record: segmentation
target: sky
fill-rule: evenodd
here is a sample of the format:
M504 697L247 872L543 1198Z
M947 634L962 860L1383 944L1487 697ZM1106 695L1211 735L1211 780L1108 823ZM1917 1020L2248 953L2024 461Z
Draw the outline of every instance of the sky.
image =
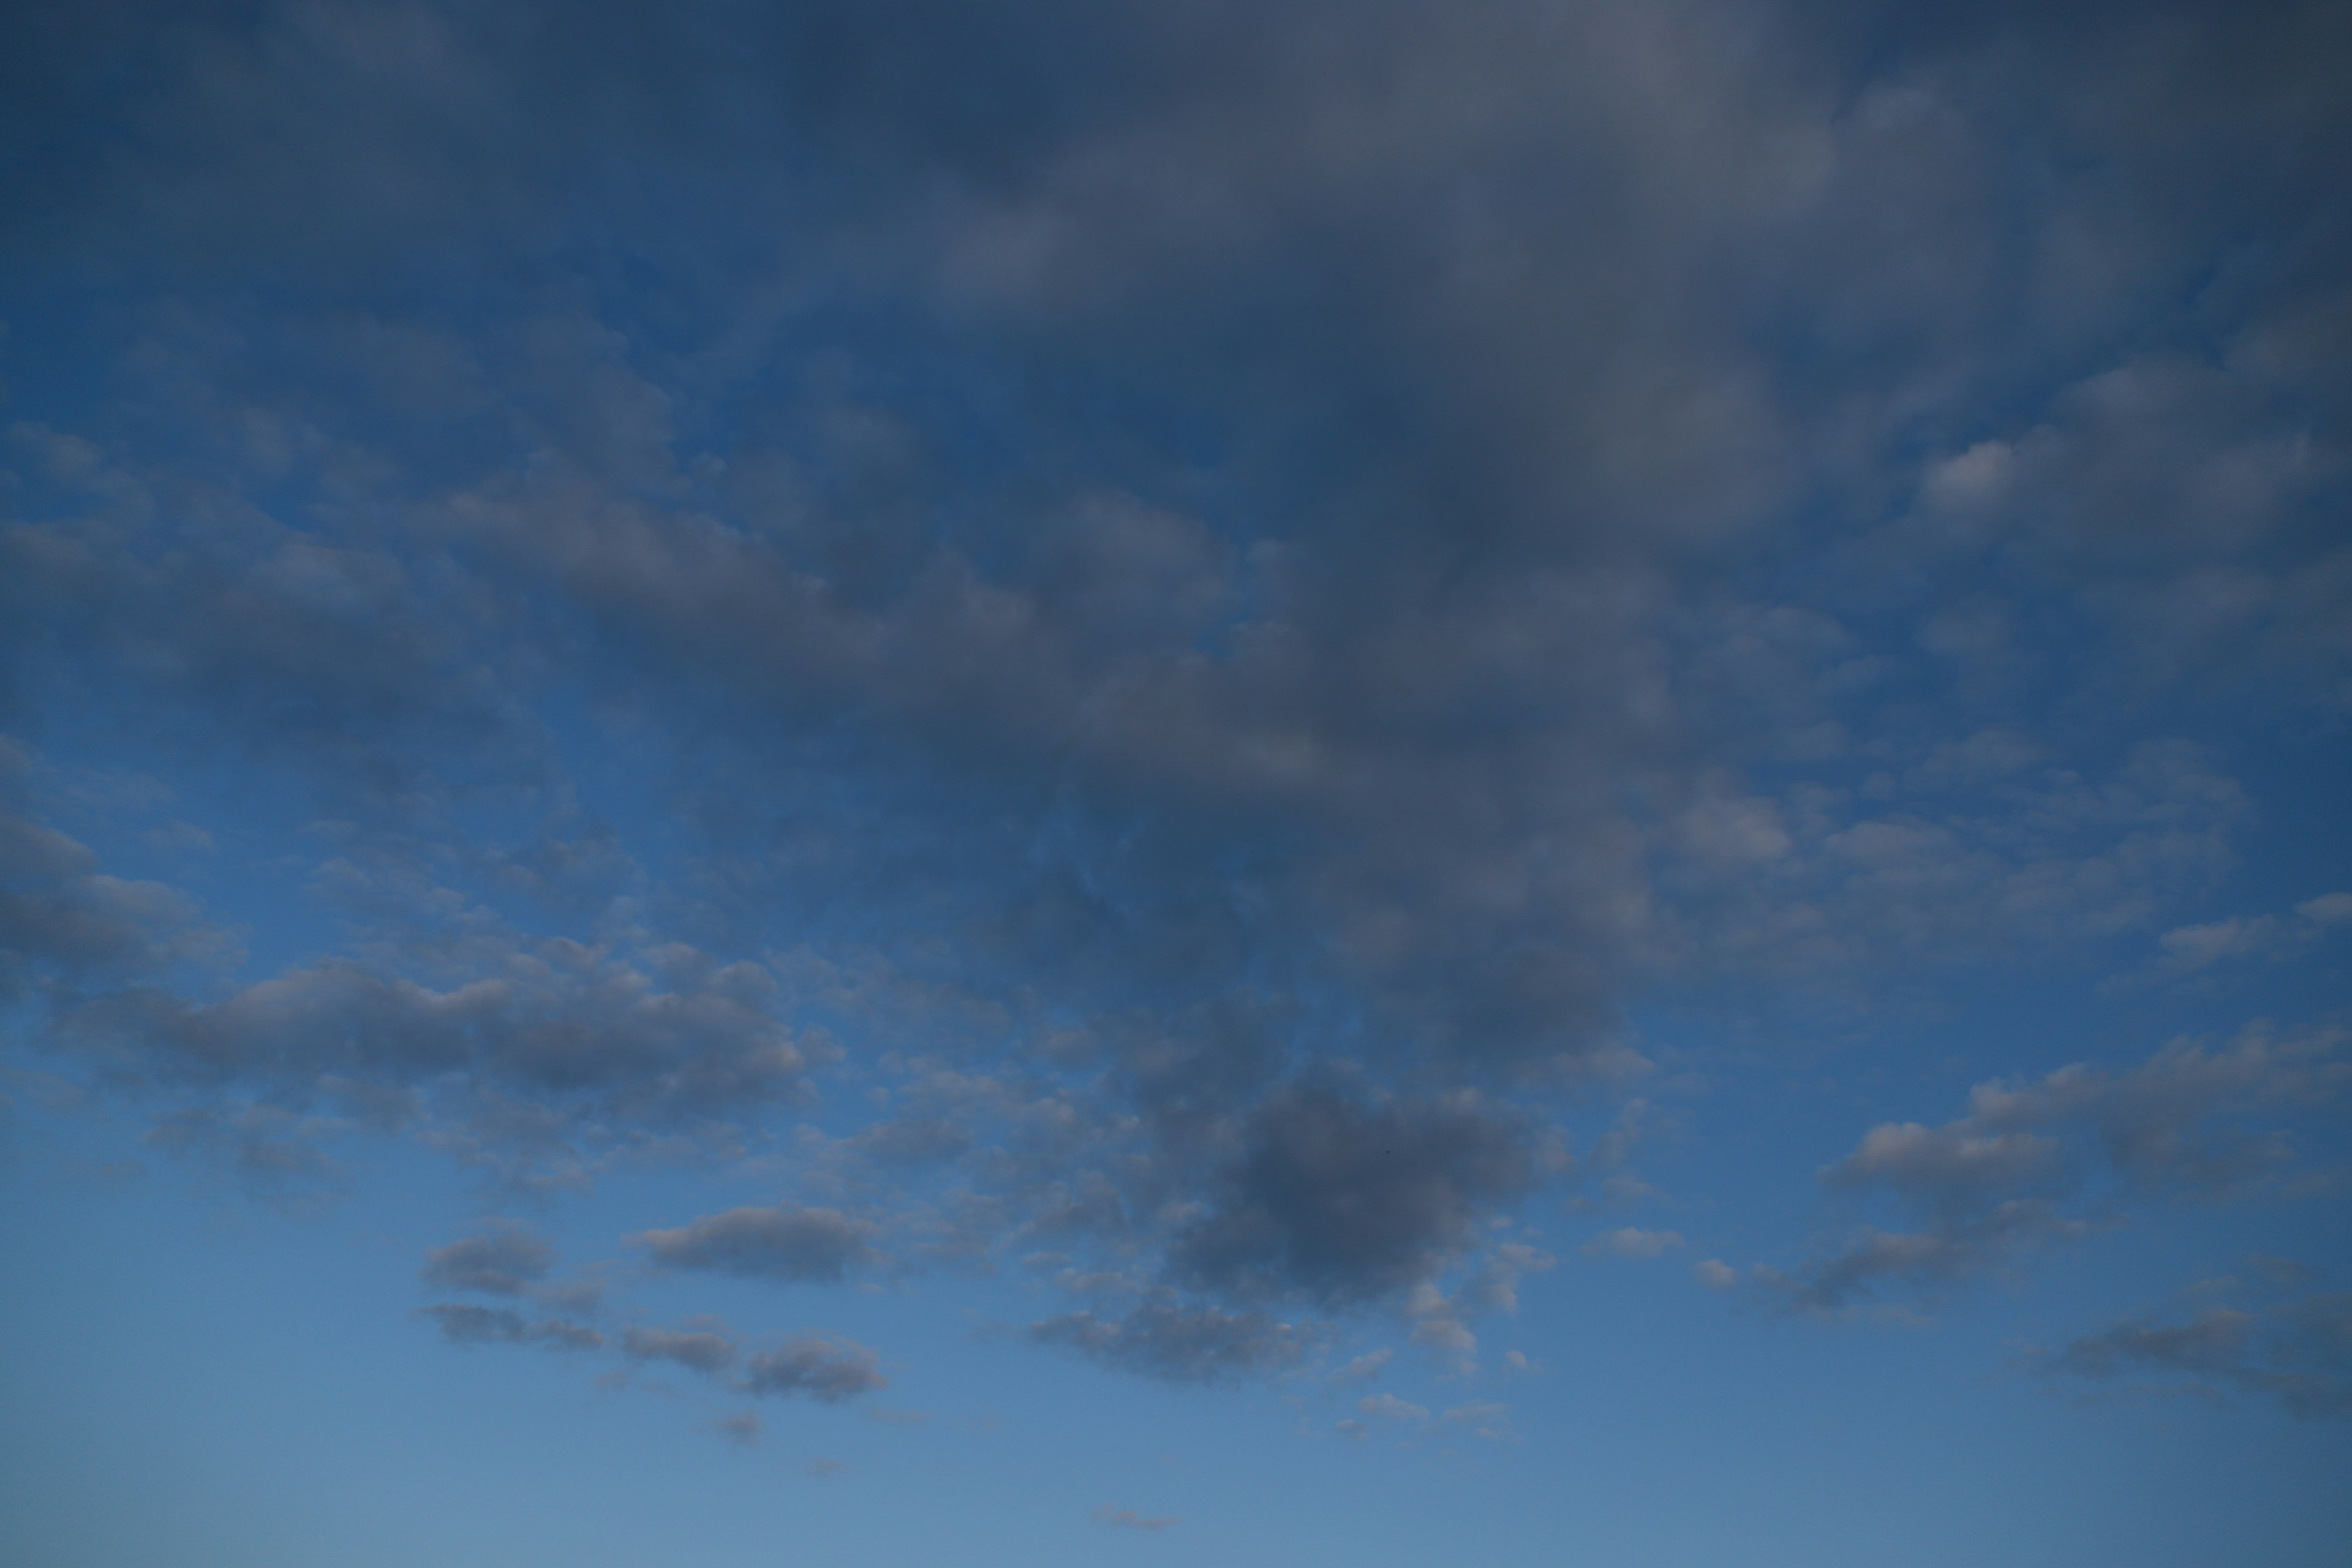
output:
M1183 0L82 2L10 6L0 67L0 1537L32 1568L1265 1563L2321 1568L2352 1530L2352 13L2329 4Z

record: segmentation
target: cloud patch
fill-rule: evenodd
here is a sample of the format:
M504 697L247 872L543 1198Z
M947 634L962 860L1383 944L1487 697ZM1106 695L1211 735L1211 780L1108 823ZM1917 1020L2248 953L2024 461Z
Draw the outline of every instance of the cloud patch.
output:
M698 1219L683 1227L646 1231L635 1238L659 1268L713 1272L785 1282L834 1283L845 1279L852 1268L876 1258L869 1242L875 1227L834 1209L783 1204L764 1207L740 1207Z

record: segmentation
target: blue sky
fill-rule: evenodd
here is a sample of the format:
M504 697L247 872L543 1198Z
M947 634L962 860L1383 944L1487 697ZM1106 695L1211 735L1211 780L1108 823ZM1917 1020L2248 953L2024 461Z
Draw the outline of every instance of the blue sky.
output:
M0 1531L38 1564L1264 1563L2323 1564L2341 1552L2352 1437L2352 589L2347 25L2334 7L1671 4L136 5L99 2L17 17L0 89Z

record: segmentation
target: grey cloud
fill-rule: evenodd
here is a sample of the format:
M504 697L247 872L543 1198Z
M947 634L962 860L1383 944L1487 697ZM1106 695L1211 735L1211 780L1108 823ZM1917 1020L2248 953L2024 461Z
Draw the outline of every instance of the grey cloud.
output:
M489 1294L514 1296L525 1294L552 1268L556 1255L553 1246L542 1237L515 1226L501 1226L430 1251L420 1277L428 1284Z
M2183 1321L2136 1318L2076 1340L2039 1363L2049 1373L2103 1384L2152 1378L2156 1386L2242 1394L2274 1402L2292 1415L2309 1419L2352 1417L2352 1295L2310 1297L2261 1313L2230 1307L2210 1307Z
M301 1093L332 1075L391 1086L448 1083L578 1101L649 1122L688 1121L802 1096L803 1055L736 975L720 974L682 990L664 990L642 969L559 941L537 948L499 945L473 977L445 991L350 960L324 960L247 986L215 1002L193 1002L154 988L130 989L72 1005L54 1026L60 1038L112 1070L185 1083L257 1082Z
M747 1357L738 1386L751 1394L781 1397L804 1395L833 1405L888 1385L873 1352L852 1342L804 1335Z
M632 1326L624 1331L621 1347L634 1360L667 1360L709 1376L716 1376L733 1363L739 1350L734 1339L714 1329L678 1331Z
M1346 1305L1406 1289L1427 1278L1462 1248L1479 1213L1527 1193L1543 1170L1539 1147L1526 1125L1467 1095L1436 1100L1366 1100L1328 1087L1308 1084L1274 1097L1248 1121L1239 1153L1217 1180L1213 1208L1177 1239L1171 1264L1181 1275L1228 1291L1302 1297L1327 1305Z
M2089 1224L2057 1214L2047 1203L2021 1198L1917 1232L1888 1232L1869 1228L1814 1258L1793 1276L1759 1265L1749 1276L1770 1298L1788 1309L1820 1314L1843 1314L1895 1292L1932 1301L2038 1246L2087 1234ZM1718 1289L1730 1282L1701 1264L1701 1282Z
M86 846L38 820L32 811L37 757L19 742L0 734L0 999L15 998L48 975L77 984L140 977L184 961L218 962L235 955L235 944L226 933L206 921L194 900L175 889L150 881L127 880L106 875Z
M1259 1310L1233 1312L1212 1306L1189 1306L1168 1299L1149 1300L1119 1318L1103 1318L1084 1310L1030 1324L1028 1337L1037 1342L1072 1350L1110 1366L1175 1383L1217 1382L1286 1368L1304 1354L1305 1334Z
M851 1267L869 1261L877 1256L868 1243L874 1226L832 1209L786 1204L765 1208L744 1207L701 1218L682 1228L646 1231L635 1238L662 1268L711 1271L790 1281L839 1281Z
M437 1304L420 1309L420 1315L435 1320L446 1340L457 1344L510 1343L535 1344L559 1351L598 1351L605 1347L605 1336L590 1327L562 1319L530 1320L512 1310L469 1304Z
M191 1107L159 1114L141 1140L144 1145L205 1161L226 1172L254 1195L269 1202L299 1209L313 1208L347 1192L349 1173L320 1145L341 1130L327 1119L303 1116L280 1106L262 1102Z
M2177 1039L2127 1071L2070 1065L2034 1081L1982 1083L1970 1092L1969 1114L1939 1127L1892 1122L1870 1129L1854 1152L1820 1173L1826 1188L1856 1194L1888 1194L1925 1223L1914 1231L1865 1228L1852 1241L1823 1252L1793 1276L1761 1268L1752 1277L1788 1304L1820 1312L1842 1311L1894 1289L1933 1298L2045 1244L2084 1235L2128 1201L2165 1197L2212 1200L2230 1197L2286 1162L2291 1149L2279 1133L2243 1126L2251 1115L2293 1118L2332 1103L2352 1084L2352 1064L2341 1059L2344 1034L2325 1028L2284 1037L2257 1023L2218 1050L2192 1039ZM2067 1208L2089 1186L2094 1200Z

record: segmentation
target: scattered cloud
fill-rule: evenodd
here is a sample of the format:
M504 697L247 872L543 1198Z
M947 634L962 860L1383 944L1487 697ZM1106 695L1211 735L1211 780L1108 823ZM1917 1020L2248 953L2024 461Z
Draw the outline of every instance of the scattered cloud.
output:
M2121 1071L2074 1064L2035 1080L1986 1082L1970 1091L1969 1114L1940 1126L1892 1122L1871 1128L1855 1152L1819 1173L1829 1191L1890 1199L1918 1224L1905 1232L1868 1226L1822 1251L1793 1275L1760 1265L1750 1277L1790 1307L1822 1313L1841 1312L1892 1294L1933 1299L2051 1243L2075 1238L2120 1216L2122 1205L2156 1199L2214 1201L2230 1197L2284 1168L2294 1152L2283 1131L2247 1126L2250 1116L2292 1119L2335 1103L2352 1084L2352 1061L2344 1060L2345 1030L2326 1026L2287 1036L2257 1022L2218 1049L2193 1038L2177 1038L2138 1066ZM1703 1283L1729 1282L1702 1267Z

